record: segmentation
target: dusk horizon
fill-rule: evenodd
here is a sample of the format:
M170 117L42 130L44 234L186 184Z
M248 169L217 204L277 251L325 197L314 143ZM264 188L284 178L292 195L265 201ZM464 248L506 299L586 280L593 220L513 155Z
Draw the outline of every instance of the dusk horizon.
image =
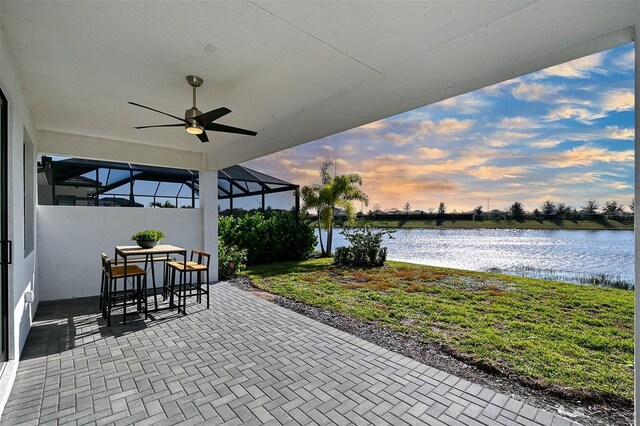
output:
M402 209L408 202L412 210L435 211L440 202L445 202L448 211L469 211L478 206L504 210L515 201L522 202L526 211L532 211L547 200L565 203L579 209L590 199L596 199L601 206L607 201L616 200L627 212L633 198L634 132L634 75L633 44L627 44L452 98L248 162L243 164L302 186L318 182L320 167L325 160L333 161L337 174L357 172L363 177L363 189L371 199L368 207L357 205L365 212L377 207L383 210Z

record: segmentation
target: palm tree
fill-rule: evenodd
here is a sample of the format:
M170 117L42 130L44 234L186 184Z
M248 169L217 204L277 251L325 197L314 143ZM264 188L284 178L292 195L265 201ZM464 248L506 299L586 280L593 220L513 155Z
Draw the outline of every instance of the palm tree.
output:
M301 194L303 201L303 211L306 211L310 209L315 209L318 223L318 230L322 229L321 228L321 214L325 207L324 203L320 199L320 193L321 185L315 184L311 186L304 186L301 190ZM322 256L325 256L325 251L321 232L319 232L319 239L321 248Z
M323 246L322 238L320 236L321 247L323 256L331 256L332 240L335 212L336 207L344 210L349 221L353 221L355 214L355 210L350 201L360 201L368 205L368 196L358 187L363 183L360 174L354 173L344 175L330 176L329 169L334 164L330 161L325 161L321 168L321 183L303 187L302 194L305 207L317 209L318 217L318 226L323 228L327 232L326 249Z

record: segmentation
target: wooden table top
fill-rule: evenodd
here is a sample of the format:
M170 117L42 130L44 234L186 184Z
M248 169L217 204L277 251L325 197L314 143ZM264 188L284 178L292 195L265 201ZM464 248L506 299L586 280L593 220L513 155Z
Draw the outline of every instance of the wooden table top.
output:
M134 255L144 255L151 254L149 255L160 254L166 254L177 253L184 254L188 251L183 248L171 245L167 245L163 244L152 248L144 248L137 246L116 246L116 253L123 257Z

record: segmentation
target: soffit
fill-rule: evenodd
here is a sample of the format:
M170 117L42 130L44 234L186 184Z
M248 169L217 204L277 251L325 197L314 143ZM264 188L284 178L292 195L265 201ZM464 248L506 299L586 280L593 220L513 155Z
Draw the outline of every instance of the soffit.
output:
M284 2L278 1L148 2L2 2L2 27L15 55L31 113L37 129L209 153L211 167L224 167L372 121L547 65L549 56L559 50L555 60L570 59L586 50L570 48L637 23L638 4L634 1L598 2L499 1L477 2ZM180 116L191 104L191 91L184 78L188 74L200 75L206 82L198 91L198 106L203 112L223 105L234 111L218 122L259 131L256 138L210 132L211 143L203 144L180 129L133 130L132 126L171 123L171 119L126 104L132 100ZM213 53L203 51L208 42L219 46Z

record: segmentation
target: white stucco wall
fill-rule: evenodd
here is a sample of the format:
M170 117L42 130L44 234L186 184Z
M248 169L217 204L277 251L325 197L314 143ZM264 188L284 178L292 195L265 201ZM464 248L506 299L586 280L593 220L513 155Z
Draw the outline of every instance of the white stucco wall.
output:
M163 243L190 249L203 249L203 221L200 209L159 209L137 208L42 206L38 206L37 240L38 256L38 275L39 297L41 301L82 297L98 295L100 286L100 264L99 255L103 252L113 257L115 245L136 245L129 238L134 232L145 229L160 229L167 235Z
M8 361L0 366L0 413L2 412L12 386L17 368L18 361L28 335L38 303L35 274L36 250L25 254L24 233L24 207L25 193L35 193L35 184L24 189L23 182L23 144L26 132L33 144L33 151L37 153L37 143L36 134L22 88L23 84L14 57L12 49L2 28L0 32L0 88L8 100L8 201L9 239L13 244L13 253L12 264L8 266L9 281L8 288ZM33 303L25 302L25 291L35 290L35 299ZM35 155L26 160L35 164ZM2 13L2 7L0 3L0 16Z

